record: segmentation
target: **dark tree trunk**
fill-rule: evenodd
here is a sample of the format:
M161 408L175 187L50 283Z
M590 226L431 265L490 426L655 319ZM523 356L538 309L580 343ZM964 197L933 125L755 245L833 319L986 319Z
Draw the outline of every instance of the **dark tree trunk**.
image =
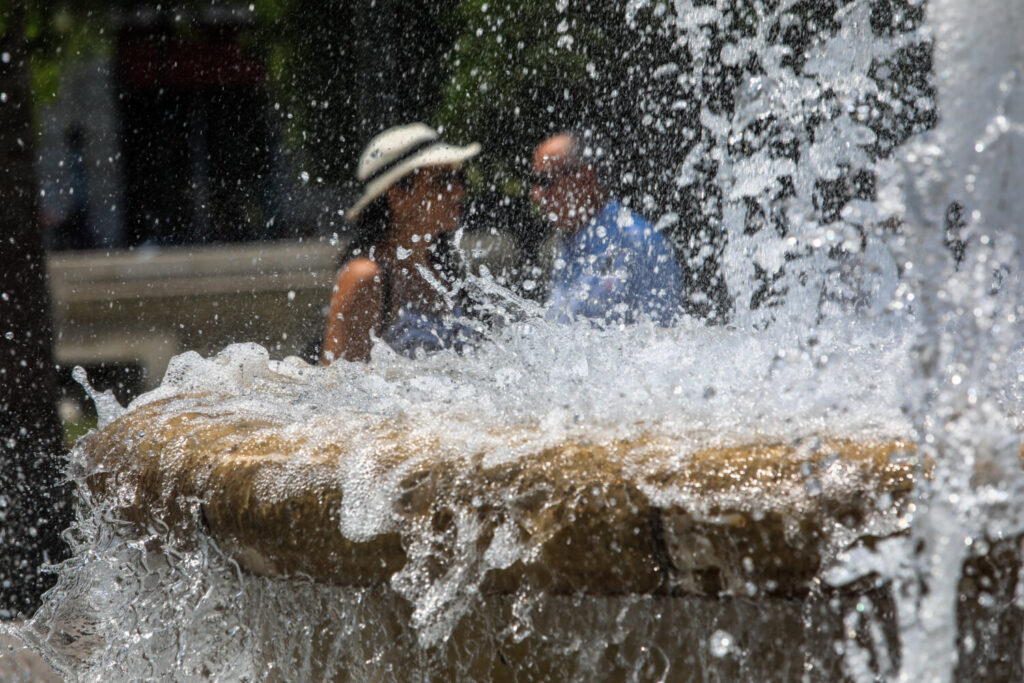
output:
M53 582L53 577L40 571L42 564L59 560L68 552L59 534L70 522L70 489L61 471L64 455L61 427L56 411L57 385L52 353L53 335L43 249L34 161L34 143L28 57L25 41L24 6L16 1L13 8L0 10L0 110L0 322L0 617L23 617L36 609L42 594Z

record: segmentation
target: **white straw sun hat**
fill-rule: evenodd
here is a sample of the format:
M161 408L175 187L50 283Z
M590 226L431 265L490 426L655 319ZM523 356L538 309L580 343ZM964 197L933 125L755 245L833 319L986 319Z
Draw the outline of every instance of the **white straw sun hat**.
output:
M476 142L463 147L454 146L440 141L437 131L422 123L413 123L388 129L373 138L361 155L356 176L364 185L362 197L346 212L347 221L354 222L365 207L407 174L421 167L458 165L478 154L482 147Z

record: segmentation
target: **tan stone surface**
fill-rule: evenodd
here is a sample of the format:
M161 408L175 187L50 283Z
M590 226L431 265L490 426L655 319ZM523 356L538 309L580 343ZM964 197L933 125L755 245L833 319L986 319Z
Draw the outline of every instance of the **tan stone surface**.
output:
M60 683L63 679L35 653L28 649L22 641L12 636L0 634L0 683Z
M834 438L761 442L689 451L667 439L635 439L594 443L568 442L489 466L484 452L467 459L413 457L432 446L404 439L401 430L381 430L381 466L406 468L392 511L394 530L361 543L341 534L339 518L344 488L338 464L351 449L345 434L313 443L284 439L271 423L215 410L219 398L213 395L143 405L83 443L94 470L86 481L96 495L118 500L124 516L141 524L156 518L184 536L203 527L248 570L267 575L306 574L322 582L364 585L384 582L407 561L403 533L444 537L459 515L471 515L482 530L477 542L483 551L503 524L534 552L526 559L488 574L487 589L506 592L527 579L555 591L615 593L684 591L711 594L753 585L761 592L799 594L838 544L853 541L869 516L888 515L888 533L894 533L899 504L912 487L916 464L909 445L900 441L866 442Z

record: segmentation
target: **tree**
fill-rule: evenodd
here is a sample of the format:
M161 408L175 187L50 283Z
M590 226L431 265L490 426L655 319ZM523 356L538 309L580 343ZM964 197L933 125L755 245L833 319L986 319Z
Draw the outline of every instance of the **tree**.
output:
M0 12L0 169L0 227L2 271L0 275L0 431L0 614L17 616L31 613L53 580L40 570L44 563L59 561L68 552L59 534L70 524L70 487L62 473L63 446L61 425L56 412L57 386L52 354L53 333L45 268L34 165L32 108L25 6L19 3Z

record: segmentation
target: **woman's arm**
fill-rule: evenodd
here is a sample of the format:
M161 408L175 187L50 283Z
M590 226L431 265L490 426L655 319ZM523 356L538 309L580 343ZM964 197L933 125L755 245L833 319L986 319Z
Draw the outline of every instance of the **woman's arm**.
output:
M371 346L371 333L378 333L383 316L383 280L380 266L367 258L357 258L345 264L339 273L328 311L321 362L327 364L340 357L350 361L369 361Z

